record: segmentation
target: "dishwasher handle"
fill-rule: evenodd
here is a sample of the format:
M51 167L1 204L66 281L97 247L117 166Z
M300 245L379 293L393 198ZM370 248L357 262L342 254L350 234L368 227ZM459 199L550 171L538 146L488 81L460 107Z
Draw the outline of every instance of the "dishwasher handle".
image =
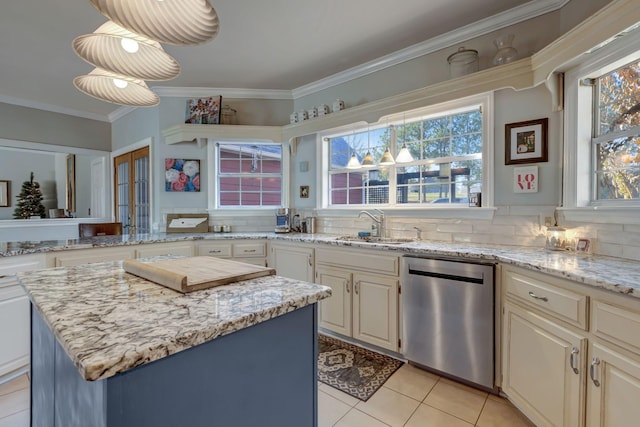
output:
M409 267L409 271L408 271L410 275L415 275L434 278L443 279L462 282L469 283L479 284L483 284L484 280L484 274L480 273L479 277L472 277L450 274L419 270L413 269Z

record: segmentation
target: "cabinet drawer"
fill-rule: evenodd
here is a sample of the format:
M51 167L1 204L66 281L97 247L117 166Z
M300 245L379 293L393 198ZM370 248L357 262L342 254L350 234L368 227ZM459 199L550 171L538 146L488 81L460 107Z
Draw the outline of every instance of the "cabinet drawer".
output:
M206 243L204 244L199 244L197 247L197 254L203 256L232 257L232 247L231 243Z
M587 297L557 286L550 282L545 281L546 278L536 275L526 275L510 270L505 270L504 279L504 285L507 295L516 299L531 307L534 307L559 319L586 330L586 315Z
M596 300L593 300L591 306L591 328L593 333L602 339L618 345L626 349L634 352L640 355L640 313L632 311Z
M266 247L265 243L261 242L262 243L249 243L233 244L233 257L265 257L266 253Z
M148 246L142 245L135 250L135 258L146 258L160 256L193 256L193 247L191 243L186 243L184 244L164 244Z
M372 273L379 273L397 276L399 273L399 256L388 255L365 253L356 250L352 251L347 251L320 249L316 249L316 263L357 269Z

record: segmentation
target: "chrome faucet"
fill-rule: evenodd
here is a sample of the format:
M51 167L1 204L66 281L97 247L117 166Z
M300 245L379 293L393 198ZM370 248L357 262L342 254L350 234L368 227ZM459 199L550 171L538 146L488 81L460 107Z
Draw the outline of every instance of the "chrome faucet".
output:
M380 214L375 216L368 212L363 210L359 213L358 217L361 218L363 214L371 218L377 225L377 235L373 237L386 237L386 224L384 212L379 209L373 209Z

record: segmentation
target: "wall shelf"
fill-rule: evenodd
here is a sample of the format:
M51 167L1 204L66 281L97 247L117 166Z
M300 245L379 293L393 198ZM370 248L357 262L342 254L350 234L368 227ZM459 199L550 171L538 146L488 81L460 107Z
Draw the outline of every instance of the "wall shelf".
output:
M375 123L385 116L492 91L508 88L522 90L545 84L551 93L554 111L563 108L563 84L562 73L594 47L607 42L640 21L640 3L636 0L613 0L612 2L553 42L530 57L431 85L415 90L360 105L295 124L280 126L195 125L185 124L163 130L166 144L172 144L188 141L196 141L200 147L206 144L206 139L268 140L278 142L290 141L294 149L300 137L359 122Z

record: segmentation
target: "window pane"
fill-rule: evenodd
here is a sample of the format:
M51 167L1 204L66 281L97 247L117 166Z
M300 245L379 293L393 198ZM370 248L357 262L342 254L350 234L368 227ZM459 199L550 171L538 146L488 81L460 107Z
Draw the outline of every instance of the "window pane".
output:
M267 144L228 143L219 145L218 154L220 158L220 167L218 173L218 186L219 198L221 206L280 206L282 202L282 190L284 183L282 177L282 148L280 144Z
M598 154L597 163L596 179L597 184L596 189L598 199L612 200L623 199L638 199L640 195L640 136L636 137L622 138L596 145Z
M599 108L599 134L602 135L612 132L626 130L632 127L640 125L640 62L635 62L603 76L599 80L599 94L598 98Z
M366 131L355 130L348 135L332 138L328 144L331 161L329 170L330 204L389 204L393 205L429 203L438 198L438 202L466 204L472 187L477 191L481 188L483 139L482 130L482 115L478 107L468 111L435 118L390 123L387 127L368 132L365 149L359 136ZM404 144L413 157L412 163L395 165L379 169L364 168L343 172L353 151L361 162L368 150L372 153L375 161L379 161L384 149L388 147L394 156Z

